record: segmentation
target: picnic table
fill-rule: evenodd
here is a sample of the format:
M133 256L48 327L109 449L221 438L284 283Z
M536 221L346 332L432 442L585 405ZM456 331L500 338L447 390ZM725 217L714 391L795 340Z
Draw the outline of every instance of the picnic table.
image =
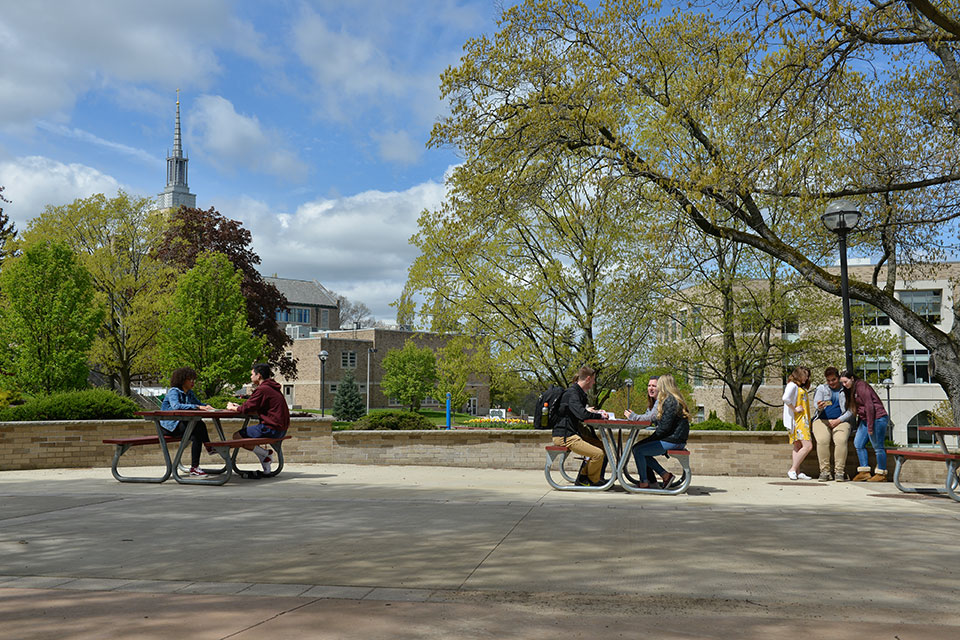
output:
M650 429L650 421L606 420L586 420L584 424L595 429L601 441L610 469L610 473L606 482L599 486L561 485L553 479L550 472L554 461L562 457L560 464L560 472L566 480L572 483L576 479L570 477L563 468L563 463L570 451L565 447L548 446L545 473L548 483L555 489L565 491L605 491L618 482L627 492L673 495L685 492L690 484L689 452L683 450L671 451L668 455L676 455L684 470L683 478L676 484L665 488L654 487L642 488L638 486L639 482L630 476L627 465L631 457L630 452L641 431ZM624 429L628 432L625 441L623 437Z
M958 463L960 463L960 453L949 451L945 439L948 434L960 437L960 427L922 426L918 428L920 432L933 433L939 445L940 452L911 449L887 449L888 456L895 456L896 465L893 477L894 484L901 491L907 493L936 494L947 495L954 500L960 502L960 473L958 473ZM940 461L944 462L946 466L946 474L943 488L933 487L904 487L900 480L901 470L906 460L917 460Z
M256 416L225 410L163 410L139 412L135 414L154 423L157 435L134 438L124 438L104 439L105 443L114 444L116 449L112 465L113 476L120 482L142 482L157 483L164 482L172 475L178 483L224 485L235 472L245 477L272 477L278 474L283 467L282 440L289 438L247 438L232 440L226 439L221 422L225 418L243 418L243 428ZM191 442L191 436L196 425L203 419L212 420L220 440L212 440L205 445L224 459L223 468L205 469L207 477L184 476L180 474L182 455ZM120 458L130 447L158 444L163 458L165 470L161 476L143 477L122 475L118 469ZM235 462L240 448L246 445L266 444L273 446L277 454L276 466L269 474L239 468ZM172 460L165 444L176 440L160 424L165 420L183 421L187 423L175 455Z

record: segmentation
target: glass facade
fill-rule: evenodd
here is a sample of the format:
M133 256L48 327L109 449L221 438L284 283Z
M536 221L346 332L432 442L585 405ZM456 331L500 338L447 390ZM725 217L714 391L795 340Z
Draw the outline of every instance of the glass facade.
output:
M942 290L919 290L903 291L899 292L900 301L906 306L919 315L926 321L932 323L939 323L941 319Z
M930 354L928 350L923 349L903 350L903 376L905 384L917 384L930 383L929 366Z

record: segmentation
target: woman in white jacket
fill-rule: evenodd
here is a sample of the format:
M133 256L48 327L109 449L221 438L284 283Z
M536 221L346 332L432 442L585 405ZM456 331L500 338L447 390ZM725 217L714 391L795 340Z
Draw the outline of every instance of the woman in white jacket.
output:
M807 480L812 478L799 471L799 466L811 451L813 447L811 432L811 414L807 391L810 385L810 370L805 367L797 367L790 375L782 399L784 404L783 413L783 423L788 432L789 440L793 446L792 455L792 465L787 475L790 480Z

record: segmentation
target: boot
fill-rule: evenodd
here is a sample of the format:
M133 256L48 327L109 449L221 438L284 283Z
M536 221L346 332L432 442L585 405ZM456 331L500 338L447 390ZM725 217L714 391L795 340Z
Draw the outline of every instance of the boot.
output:
M876 474L871 477L866 481L870 482L887 482L886 470L877 469Z
M855 482L859 482L866 481L871 478L870 467L858 467L858 473L853 477L851 481Z

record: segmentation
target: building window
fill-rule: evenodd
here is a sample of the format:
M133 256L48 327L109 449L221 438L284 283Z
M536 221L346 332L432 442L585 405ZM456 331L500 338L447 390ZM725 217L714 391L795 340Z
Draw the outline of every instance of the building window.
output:
M783 319L782 334L782 339L789 341L794 341L799 339L799 320L797 316L789 316Z
M696 364L693 370L692 386L703 386L703 369L701 364Z
M329 323L329 309L322 309L320 313L320 327L322 330L326 330L330 328Z
M299 324L310 324L310 308L292 307L289 314L292 318L292 322Z
M931 412L927 411L923 411L916 415L908 422L907 429L907 442L908 446L916 446L933 445L935 442L935 437L933 433L919 431L919 427L924 426L933 426L933 416Z
M698 423L705 421L705 409L704 405L696 405L696 416L695 421Z
M885 379L892 377L892 364L889 357L878 354L865 354L861 352L857 354L857 365L856 376L872 384L879 384Z
M336 394L338 389L338 383L330 383L329 385L331 395L332 394Z
M890 326L890 319L887 314L870 304L855 300L850 300L851 318L853 322L862 326Z
M290 314L289 310L283 309L278 309L276 312L276 320L279 322L289 322Z
M357 351L345 351L341 353L341 368L357 368Z
M926 321L932 323L939 323L941 320L941 302L942 294L941 290L918 290L914 291L902 291L899 293L901 302L921 317Z
M929 364L930 354L928 350L920 349L903 351L903 369L904 383L909 384L921 384L930 382L929 369Z

